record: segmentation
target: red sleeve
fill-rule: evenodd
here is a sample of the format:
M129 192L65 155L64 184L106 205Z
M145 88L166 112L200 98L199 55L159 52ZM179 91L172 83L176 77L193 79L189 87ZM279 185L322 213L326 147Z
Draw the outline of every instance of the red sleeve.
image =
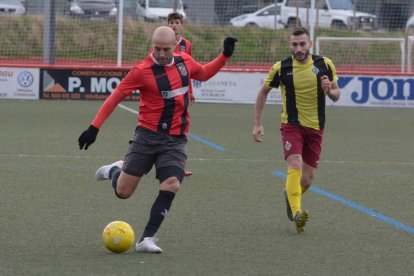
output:
M192 48L191 50L192 46L190 42L189 40L188 42L188 53L191 57L192 55Z
M105 101L99 110L91 124L97 128L100 128L108 117L110 116L113 111L117 106L117 105L127 96L121 93L117 93L118 89L115 89L115 90Z
M140 85L140 81L138 72L140 71L133 68L127 75L105 101L100 108L98 112L92 122L92 125L96 127L96 128L100 128L108 117L109 117L120 102L121 102L135 90L139 89Z
M209 79L215 75L225 64L226 62L229 58L225 56L221 53L217 58L210 62L204 65L199 64L199 63L194 60L193 61L193 68L191 78L197 80L201 81L205 81Z

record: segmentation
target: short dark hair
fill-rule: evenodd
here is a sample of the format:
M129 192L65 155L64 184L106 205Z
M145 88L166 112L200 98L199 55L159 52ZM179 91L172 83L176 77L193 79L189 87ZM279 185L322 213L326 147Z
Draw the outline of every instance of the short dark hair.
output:
M310 37L310 33L309 32L305 27L300 26L298 27L293 28L292 33L291 31L291 35L295 36L299 36L300 35L305 34L309 37Z
M171 20L178 20L176 19L180 20L181 24L183 21L183 15L177 12L173 12L169 14L168 13L167 22L173 21Z

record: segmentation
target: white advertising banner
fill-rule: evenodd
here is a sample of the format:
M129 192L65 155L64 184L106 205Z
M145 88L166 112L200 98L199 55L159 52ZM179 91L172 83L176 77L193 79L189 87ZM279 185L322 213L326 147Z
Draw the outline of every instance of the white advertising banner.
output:
M407 75L397 76L389 76L385 75L381 76L363 75L344 75L339 77L338 85L341 90L341 99L334 105L349 106L361 106L384 107L414 107L414 76Z
M4 67L0 67L0 99L39 99L39 68L22 68Z
M338 85L341 90L341 97L339 101L333 104L328 98L327 105L348 106L402 107L414 107L414 76L406 75L397 76L381 75L339 75ZM263 83L267 73L251 72L220 72L209 81L201 82L193 80L193 90L197 102L232 103L244 103L251 104L255 103L256 97L259 90ZM280 89L272 89L268 97L267 103L274 104L281 104Z
M400 107L414 107L414 74L388 75L382 75L378 74L374 75L353 75L349 74L343 75L339 73L338 85L341 90L341 97L339 101L334 103L327 98L327 105L346 106ZM206 82L192 81L194 94L197 102L226 103L233 103L254 104L256 99L257 94L262 85L267 74L266 72L224 72L222 71ZM39 99L40 81L40 70L37 68L24 68L0 67L0 99ZM272 104L281 104L281 100L280 89L272 89L267 99L267 103Z
M194 80L192 81L194 94L197 102L226 103L255 103L257 93L262 85L266 76L266 73L250 72L220 72L209 80L205 82L202 82ZM268 103L280 104L280 89L273 89L268 96Z

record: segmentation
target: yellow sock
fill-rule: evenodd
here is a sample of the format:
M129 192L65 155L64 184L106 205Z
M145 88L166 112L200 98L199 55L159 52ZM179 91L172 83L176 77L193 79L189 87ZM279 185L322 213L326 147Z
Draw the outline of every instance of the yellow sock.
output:
M301 200L302 190L300 182L302 173L301 170L293 169L288 169L287 174L286 186L286 190L288 198L291 208L293 216L295 216L296 212L301 211Z

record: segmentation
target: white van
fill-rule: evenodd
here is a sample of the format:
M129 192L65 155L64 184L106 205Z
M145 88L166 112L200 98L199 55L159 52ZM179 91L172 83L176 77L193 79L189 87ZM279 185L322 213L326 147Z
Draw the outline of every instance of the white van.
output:
M137 0L137 5L136 12L139 19L147 21L166 21L168 14L174 12L174 2L177 0ZM182 14L184 19L187 17L185 11L186 7L181 0L176 1L178 4L176 8L176 12Z
M320 0L314 2L320 4L316 7L318 16L317 21L318 26L322 28L354 29L371 30L376 29L376 15L356 11L354 13L354 6L351 0ZM296 26L296 20L298 20L299 25L306 25L306 22L309 16L310 0L284 0L281 7L281 17L280 19L281 23L288 27ZM298 19L297 16L297 10L298 12Z

